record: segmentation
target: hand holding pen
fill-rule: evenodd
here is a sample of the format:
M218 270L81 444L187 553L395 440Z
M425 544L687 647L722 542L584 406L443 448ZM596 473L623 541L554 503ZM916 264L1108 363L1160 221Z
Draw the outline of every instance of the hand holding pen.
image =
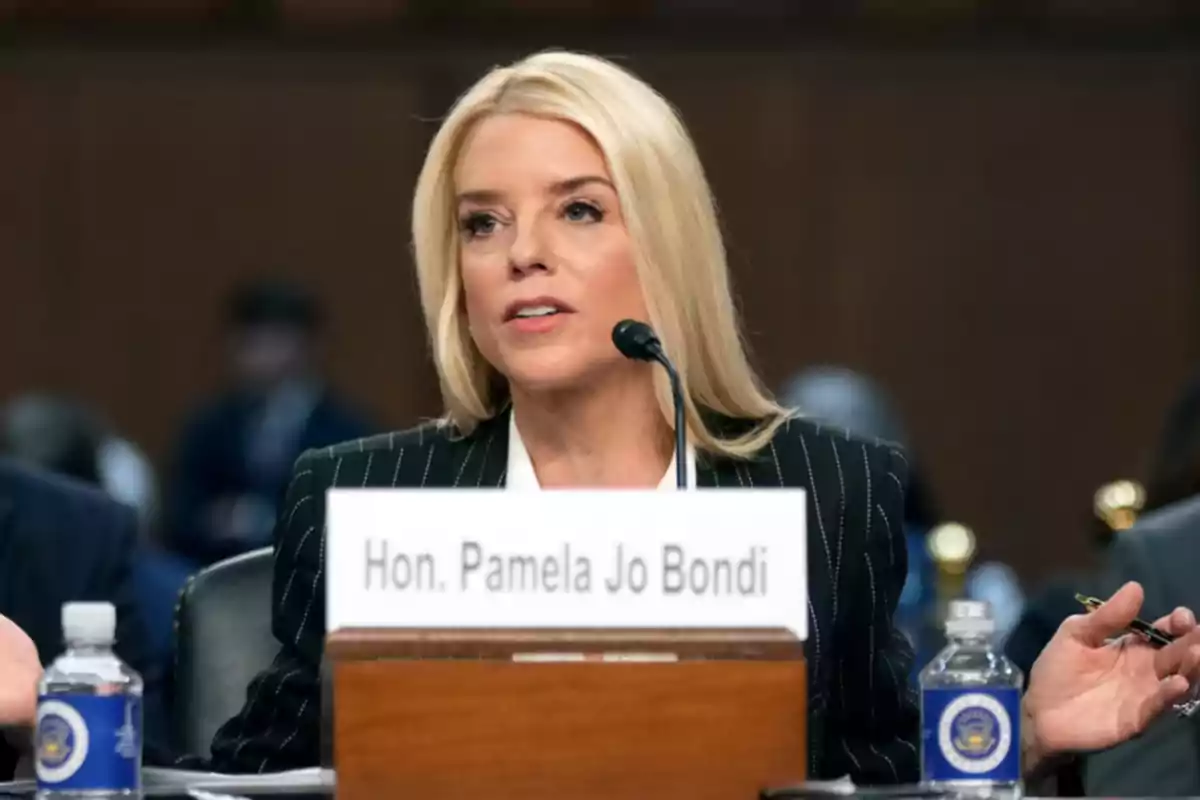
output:
M1068 617L1042 652L1029 675L1023 705L1030 744L1027 751L1036 757L1040 753L1087 752L1111 747L1142 733L1161 713L1170 708L1186 713L1189 693L1200 678L1200 628L1192 611L1180 608L1150 625L1174 640L1157 648L1143 634L1127 635L1145 600L1141 585L1129 582L1092 612Z
M1177 637L1150 624L1139 618L1134 618L1124 633L1135 633L1142 636L1153 646L1157 648L1165 647L1173 642ZM1096 611L1105 604L1102 600L1076 593L1075 597L1089 612Z
M1179 637L1165 630L1161 626L1171 625L1174 619L1176 629L1186 630L1189 622L1195 623L1191 610L1180 608L1154 625L1136 617L1128 625L1122 635L1135 635L1145 640L1152 648L1161 649L1170 645ZM1172 707L1181 716L1190 717L1200 709L1200 680L1193 680L1191 690L1185 698ZM1104 604L1102 600L1076 593L1075 598L1090 612L1098 611Z

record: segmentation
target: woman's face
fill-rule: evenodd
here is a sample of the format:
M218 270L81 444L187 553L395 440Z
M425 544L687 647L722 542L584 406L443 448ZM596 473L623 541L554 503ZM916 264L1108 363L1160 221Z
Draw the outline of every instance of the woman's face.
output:
M611 343L612 326L626 318L646 319L646 309L636 271L630 242L606 161L590 136L571 123L517 114L491 116L479 122L467 138L454 176L460 241L460 259L466 309L473 339L485 358L516 387L532 391L576 388L624 359Z

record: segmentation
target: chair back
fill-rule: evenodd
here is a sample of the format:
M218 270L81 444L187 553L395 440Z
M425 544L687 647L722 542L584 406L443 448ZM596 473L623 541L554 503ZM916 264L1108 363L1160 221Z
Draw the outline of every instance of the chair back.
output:
M271 630L273 550L267 547L230 558L205 568L193 576L182 591L176 611L176 650L172 723L175 745L184 753L207 754L217 729L242 709L250 681L271 664L280 648Z

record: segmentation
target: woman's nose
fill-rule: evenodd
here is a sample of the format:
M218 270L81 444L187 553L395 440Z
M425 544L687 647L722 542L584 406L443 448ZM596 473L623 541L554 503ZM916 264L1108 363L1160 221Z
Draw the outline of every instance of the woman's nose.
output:
M509 254L510 266L514 273L525 274L532 272L548 270L550 261L543 236L537 224L532 222L527 224L518 224L516 234L513 238Z

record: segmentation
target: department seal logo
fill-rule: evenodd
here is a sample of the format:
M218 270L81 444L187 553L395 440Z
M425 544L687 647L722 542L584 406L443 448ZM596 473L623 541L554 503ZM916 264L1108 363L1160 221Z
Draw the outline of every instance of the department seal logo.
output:
M943 756L951 766L963 773L977 775L993 771L1005 760L1012 746L1012 725L1008 712L1001 703L991 696L981 693L963 694L948 704L939 719L938 744Z
M61 701L49 700L39 704L37 713L35 742L36 752L36 772L39 780L46 783L59 783L72 777L83 764L87 757L89 746L89 734L85 720L75 708Z

